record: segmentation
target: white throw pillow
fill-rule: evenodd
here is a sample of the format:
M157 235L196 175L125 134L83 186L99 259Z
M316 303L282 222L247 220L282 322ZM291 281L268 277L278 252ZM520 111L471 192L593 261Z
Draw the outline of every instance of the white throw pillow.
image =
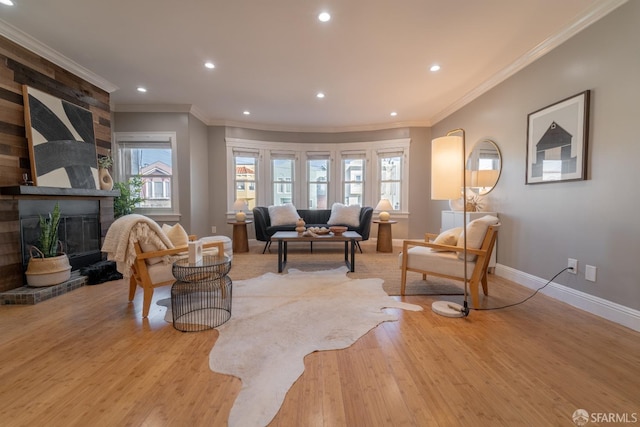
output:
M433 243L452 246L456 246L460 235L461 235L463 228L461 227L457 227L447 230L446 230L441 233L434 239ZM434 251L445 251L447 250L431 248L433 252Z
M295 225L297 220L300 218L294 205L289 203L283 205L277 206L269 206L268 208L270 219L271 226L290 225Z
M469 223L466 228L467 240L467 248L475 249L479 249L481 246L489 226L497 224L499 220L496 216L487 215L474 220ZM463 230L458 239L457 246L464 247L464 237L465 233ZM471 261L475 260L476 256L471 254L467 259ZM458 256L460 259L464 259L464 253L459 251Z
M167 224L163 224L162 230L172 243L174 247L187 246L189 239L188 234L180 224L176 224L172 226Z
M360 215L361 209L360 205L346 205L339 203L334 203L332 206L331 213L330 217L327 223L329 225L340 225L356 227L360 226Z

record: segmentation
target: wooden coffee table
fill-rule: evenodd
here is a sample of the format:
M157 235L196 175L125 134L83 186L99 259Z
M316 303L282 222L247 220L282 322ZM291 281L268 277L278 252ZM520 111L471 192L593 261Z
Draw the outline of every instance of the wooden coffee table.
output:
M278 274L283 271L287 262L288 242L344 242L344 257L345 265L349 268L351 272L355 272L355 254L356 242L361 241L362 237L359 233L351 231L344 232L341 236L336 236L332 234L326 235L321 235L316 237L310 236L303 236L294 231L278 231L270 239L278 242Z

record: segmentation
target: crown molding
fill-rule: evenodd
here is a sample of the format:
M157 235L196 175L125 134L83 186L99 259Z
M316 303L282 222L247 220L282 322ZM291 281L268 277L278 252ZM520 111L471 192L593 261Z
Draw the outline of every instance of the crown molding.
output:
M113 112L127 112L150 113L191 113L193 106L190 104L115 104L111 106Z
M430 127L431 123L427 121L411 121L386 123L352 126L317 127L305 126L293 126L277 125L226 120L211 120L205 123L210 126L219 126L236 127L255 130L288 132L313 133L333 133L373 131L389 129L413 127Z
M26 49L55 64L72 73L105 91L111 93L119 89L116 85L87 69L37 40L24 32L0 19L0 35L1 35L14 42Z
M602 18L614 10L627 2L629 0L608 0L595 3L593 6L586 10L584 14L579 15L573 23L560 32L548 38L523 55L511 64L500 71L437 114L431 118L430 123L435 124L457 111L491 89L504 81L560 45L581 31Z

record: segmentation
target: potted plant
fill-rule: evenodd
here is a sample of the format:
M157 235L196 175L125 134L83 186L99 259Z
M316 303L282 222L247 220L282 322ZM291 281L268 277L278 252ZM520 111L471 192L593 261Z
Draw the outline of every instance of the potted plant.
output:
M27 285L36 287L49 286L65 282L70 278L71 270L68 257L60 248L61 244L58 238L58 231L60 220L60 210L59 205L57 202L52 212L45 217L41 216L39 221L40 233L38 244L30 247L30 252L31 256L26 271Z
M113 189L114 183L109 171L113 164L113 160L109 153L108 155L99 156L98 160L100 189L109 191Z
M140 195L143 184L142 177L138 175L133 177L132 177L126 182L119 182L114 184L115 189L119 190L120 194L114 198L114 217L118 218L125 215L133 213L136 206L138 204L144 200Z

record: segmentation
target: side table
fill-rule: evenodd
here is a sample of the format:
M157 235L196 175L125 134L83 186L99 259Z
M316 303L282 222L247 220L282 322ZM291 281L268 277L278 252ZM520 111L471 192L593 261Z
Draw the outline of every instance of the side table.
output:
M233 225L233 253L244 253L249 252L248 236L247 231L247 225L252 223L252 220L248 220L239 222L235 221L230 221L226 223Z
M184 332L200 331L217 327L226 322L231 317L232 291L232 279L227 275L231 267L231 261L229 256L205 256L198 263L189 263L188 258L180 259L173 264L173 275L177 280L171 288L171 302L174 328Z
M392 232L391 228L392 224L398 223L397 221L387 220L389 221L375 220L372 222L378 225L377 248L377 252L384 252L389 253L393 251L392 240Z

